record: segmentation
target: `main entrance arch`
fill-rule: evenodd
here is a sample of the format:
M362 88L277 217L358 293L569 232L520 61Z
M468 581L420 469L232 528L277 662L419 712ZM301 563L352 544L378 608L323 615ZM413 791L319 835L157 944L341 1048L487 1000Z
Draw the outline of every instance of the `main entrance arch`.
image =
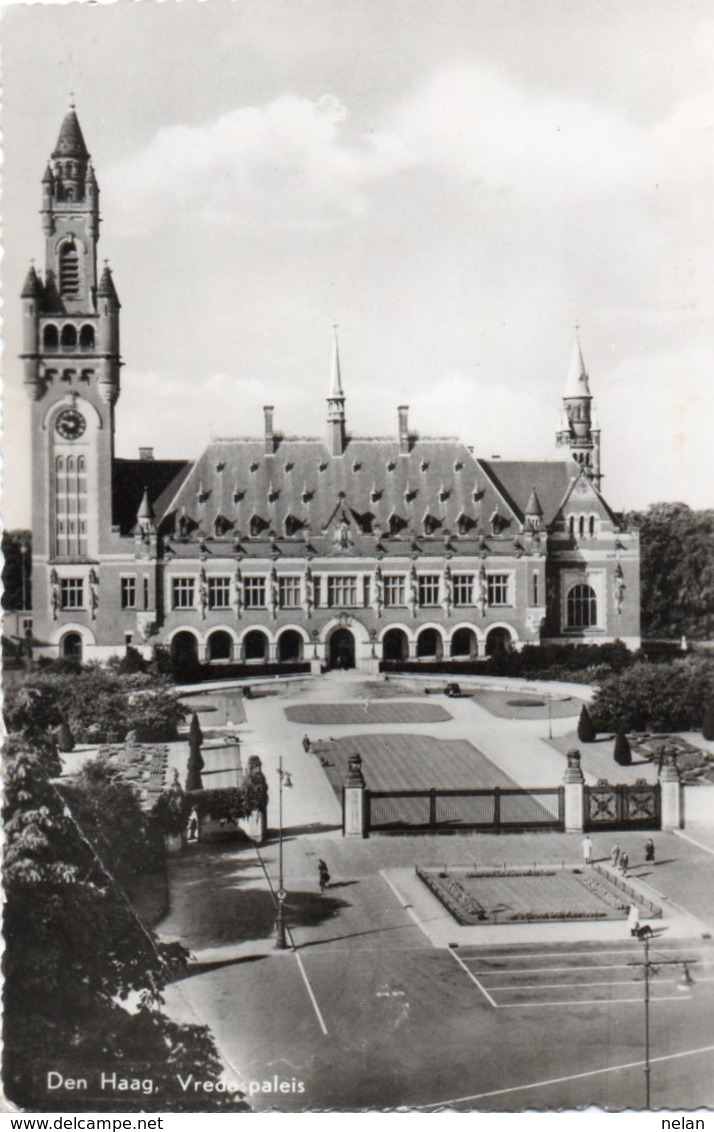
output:
M343 669L350 669L355 667L355 639L353 634L349 629L339 628L334 630L329 640L328 653L328 663L330 668Z
M77 632L68 632L63 635L60 644L60 650L61 656L65 659L73 660L81 663L83 658L83 645L82 636Z

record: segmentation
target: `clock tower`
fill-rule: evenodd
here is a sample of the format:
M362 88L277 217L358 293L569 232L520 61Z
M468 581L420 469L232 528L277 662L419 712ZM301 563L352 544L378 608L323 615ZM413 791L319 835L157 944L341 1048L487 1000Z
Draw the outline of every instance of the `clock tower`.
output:
M99 190L75 108L69 107L42 181L42 221L45 240L44 279L31 265L22 293L24 387L32 403L33 487L33 582L36 589L33 616L35 635L46 639L66 611L79 620L92 617L92 596L99 584L99 561L111 538L114 407L120 391L119 302L108 264L98 274Z

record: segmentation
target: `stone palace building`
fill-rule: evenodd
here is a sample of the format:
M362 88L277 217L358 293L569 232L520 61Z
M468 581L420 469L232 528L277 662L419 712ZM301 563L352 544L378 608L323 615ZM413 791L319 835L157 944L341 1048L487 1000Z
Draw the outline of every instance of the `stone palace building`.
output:
M75 110L68 110L42 181L42 223L46 242L44 275L31 268L22 292L24 385L32 404L33 486L33 633L35 654L103 659L132 645L148 656L156 644L215 665L310 662L312 666L353 667L373 672L381 660L475 659L500 647L542 642L605 642L620 638L633 648L639 645L639 549L637 532L625 528L601 495L600 433L580 347L576 342L556 436L557 460L523 461L479 458L459 439L422 437L412 430L406 405L398 408L391 436L354 438L349 431L336 340L322 438L289 437L276 428L273 408L266 405L263 437L215 439L197 460L158 460L148 448L135 461L114 456L115 411L120 391L120 303L109 266L98 272L99 190Z

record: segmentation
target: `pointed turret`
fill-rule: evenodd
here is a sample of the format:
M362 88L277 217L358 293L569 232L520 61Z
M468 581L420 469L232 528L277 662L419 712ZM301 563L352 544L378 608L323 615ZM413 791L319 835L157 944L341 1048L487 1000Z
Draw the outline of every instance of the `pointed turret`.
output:
M538 497L535 486L533 486L526 506L525 513L526 517L536 517L539 519L543 517L543 510Z
M121 305L115 287L111 270L106 260L105 265L102 272L97 290L97 297L109 300L118 307Z
M327 440L330 451L333 456L343 455L346 445L345 410L345 397L342 384L337 331L335 326L334 331L334 343L332 364L328 396L328 420L327 424L328 432Z
M55 148L52 154L52 159L74 158L82 160L88 159L89 155L78 119L73 104L64 117Z
M588 376L583 357L579 338L576 338L564 392L564 398L591 396L589 387Z
M137 528L143 535L155 532L155 513L149 498L147 486L144 491L137 515Z
M42 293L42 285L33 264L30 268L26 277L24 285L21 294L21 299L35 299L41 297Z

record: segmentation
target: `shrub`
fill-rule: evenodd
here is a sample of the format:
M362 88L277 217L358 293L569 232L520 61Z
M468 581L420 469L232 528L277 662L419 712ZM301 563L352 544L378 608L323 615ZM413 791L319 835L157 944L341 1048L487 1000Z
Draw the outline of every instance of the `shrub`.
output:
M71 730L67 722L63 720L57 732L57 746L59 751L63 753L68 753L75 749L75 740Z
M626 766L630 765L632 760L631 755L631 751L629 743L625 735L621 732L616 735L613 754L614 761L619 765Z
M707 703L704 714L702 729L703 738L710 740L714 740L714 701L709 700Z
M582 705L577 728L578 739L583 743L590 743L595 741L597 733L596 729L589 711L586 705Z
M705 657L692 656L669 664L651 664L639 662L626 671L605 680L597 690L592 705L594 721L598 729L619 732L646 731L683 731L701 728L704 719L705 703L711 698L714 679L714 661Z

